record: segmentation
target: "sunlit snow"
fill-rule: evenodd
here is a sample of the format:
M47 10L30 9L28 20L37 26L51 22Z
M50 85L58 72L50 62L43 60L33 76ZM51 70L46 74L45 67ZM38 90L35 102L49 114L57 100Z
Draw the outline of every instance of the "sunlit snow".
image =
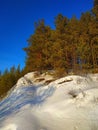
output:
M98 130L98 74L91 74L84 76L77 76L75 75L67 76L57 80L53 79L53 77L47 74L37 75L36 77L34 72L30 73L29 73L20 79L19 79L17 83L4 100L0 102L0 130Z

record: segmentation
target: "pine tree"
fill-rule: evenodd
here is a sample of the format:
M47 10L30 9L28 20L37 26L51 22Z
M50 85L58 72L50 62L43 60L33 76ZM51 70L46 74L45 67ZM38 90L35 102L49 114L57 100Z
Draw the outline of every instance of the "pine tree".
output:
M93 13L97 22L98 25L98 0L94 0L94 6L92 10Z
M28 42L29 44L27 45L30 45L26 48L23 49L26 51L28 58L27 56L26 63L26 67L29 71L38 70L40 71L43 70L48 68L46 67L50 67L51 69L50 61L49 63L51 52L51 30L49 26L46 26L43 20L39 21L35 24L35 31L33 35L29 38Z
M53 51L54 53L52 55L52 60L54 61L53 66L57 73L57 75L63 75L64 72L65 74L68 70L68 65L67 54L66 56L67 52L67 49L68 45L67 47L66 34L67 36L66 29L67 25L69 20L61 14L57 14L59 15L55 18L55 24L56 30L54 32L53 39L54 37Z

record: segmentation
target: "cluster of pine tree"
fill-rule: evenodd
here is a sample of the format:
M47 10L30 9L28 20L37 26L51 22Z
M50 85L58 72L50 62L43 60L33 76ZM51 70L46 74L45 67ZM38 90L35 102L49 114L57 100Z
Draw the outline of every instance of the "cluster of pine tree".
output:
M19 65L16 69L14 66L9 69L11 70L6 69L3 74L0 74L0 97L3 97L8 91L9 90L14 86L19 78L24 75L24 73L21 69L20 71L20 67Z
M45 24L44 20L41 20L36 23L35 24L35 30L28 40L28 46L23 49L27 52L26 63L25 68L21 71L19 65L17 68L13 67L8 71L7 68L3 74L0 74L0 96L5 95L7 91L15 85L18 79L26 73L30 71L38 71L55 70L57 76L62 76L70 71L75 72L73 73L80 72L98 72L98 0L94 0L94 6L92 10L81 15L80 19L77 19L75 16L70 19L69 19L61 14L57 14L59 15L55 18L55 29L51 29L51 27L46 25Z
M28 71L33 71L37 70L41 71L50 69L55 70L56 73L60 75L64 74L64 72L68 73L70 70L74 72L79 71L86 71L86 72L90 71L94 72L98 72L98 0L94 0L94 6L92 10L82 14L79 20L75 16L70 19L69 19L61 14L58 15L55 19L55 29L51 29L51 27L46 25L45 24L44 20L41 20L35 23L35 30L28 40L28 46L23 50L25 50L27 54L26 63L25 69Z

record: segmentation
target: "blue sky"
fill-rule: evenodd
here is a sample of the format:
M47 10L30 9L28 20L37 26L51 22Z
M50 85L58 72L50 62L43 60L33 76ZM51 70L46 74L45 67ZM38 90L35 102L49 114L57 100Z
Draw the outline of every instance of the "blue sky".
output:
M34 22L35 22L41 19L44 19L46 24L51 26L53 29L54 25L54 19L57 14L61 13L69 18L70 18L74 15L76 15L77 18L79 18L82 12L85 12L89 10L93 7L93 0L0 0L0 70L3 71L5 70L3 69L9 68L14 65L17 67L19 63L22 69L24 66L25 59L26 55L24 51L21 49L27 46L27 40L33 32L34 30Z

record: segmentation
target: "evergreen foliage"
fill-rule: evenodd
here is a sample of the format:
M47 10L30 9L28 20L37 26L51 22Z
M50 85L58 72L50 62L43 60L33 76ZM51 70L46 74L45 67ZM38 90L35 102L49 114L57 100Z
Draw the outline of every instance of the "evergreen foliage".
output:
M8 90L15 85L18 79L26 73L32 71L40 71L40 72L48 70L54 70L56 78L58 76L60 77L65 75L69 72L79 73L88 72L97 72L98 74L98 0L94 0L94 6L92 10L88 12L84 13L82 13L80 19L78 19L74 16L70 19L69 19L61 14L59 14L56 16L54 21L55 29L51 29L51 27L46 25L45 24L44 20L41 20L35 23L35 30L33 34L29 37L28 42L28 46L24 48L24 50L27 54L25 65L25 68L21 71L19 65L16 69L13 65L9 71L6 69L3 74L0 71L0 96L5 95Z
M94 5L93 10L85 13L82 13L80 18L79 20L74 16L70 19L69 19L61 14L58 14L55 18L55 28L54 30L50 27L46 25L45 24L44 20L39 21L36 23L35 30L34 34L31 35L28 41L28 46L23 50L25 50L27 54L26 63L25 69L29 71L37 70L42 71L49 69L53 69L58 74L63 75L63 73L67 73L71 70L75 73L76 71L87 72L91 71L94 72L98 72L98 7L98 0L94 0Z
M2 74L0 74L0 97L3 97L8 91L9 90L14 86L19 78L24 75L24 71L22 70L20 70L20 65L16 68L13 66L11 67L9 71L7 70L9 69L5 69L4 73Z

